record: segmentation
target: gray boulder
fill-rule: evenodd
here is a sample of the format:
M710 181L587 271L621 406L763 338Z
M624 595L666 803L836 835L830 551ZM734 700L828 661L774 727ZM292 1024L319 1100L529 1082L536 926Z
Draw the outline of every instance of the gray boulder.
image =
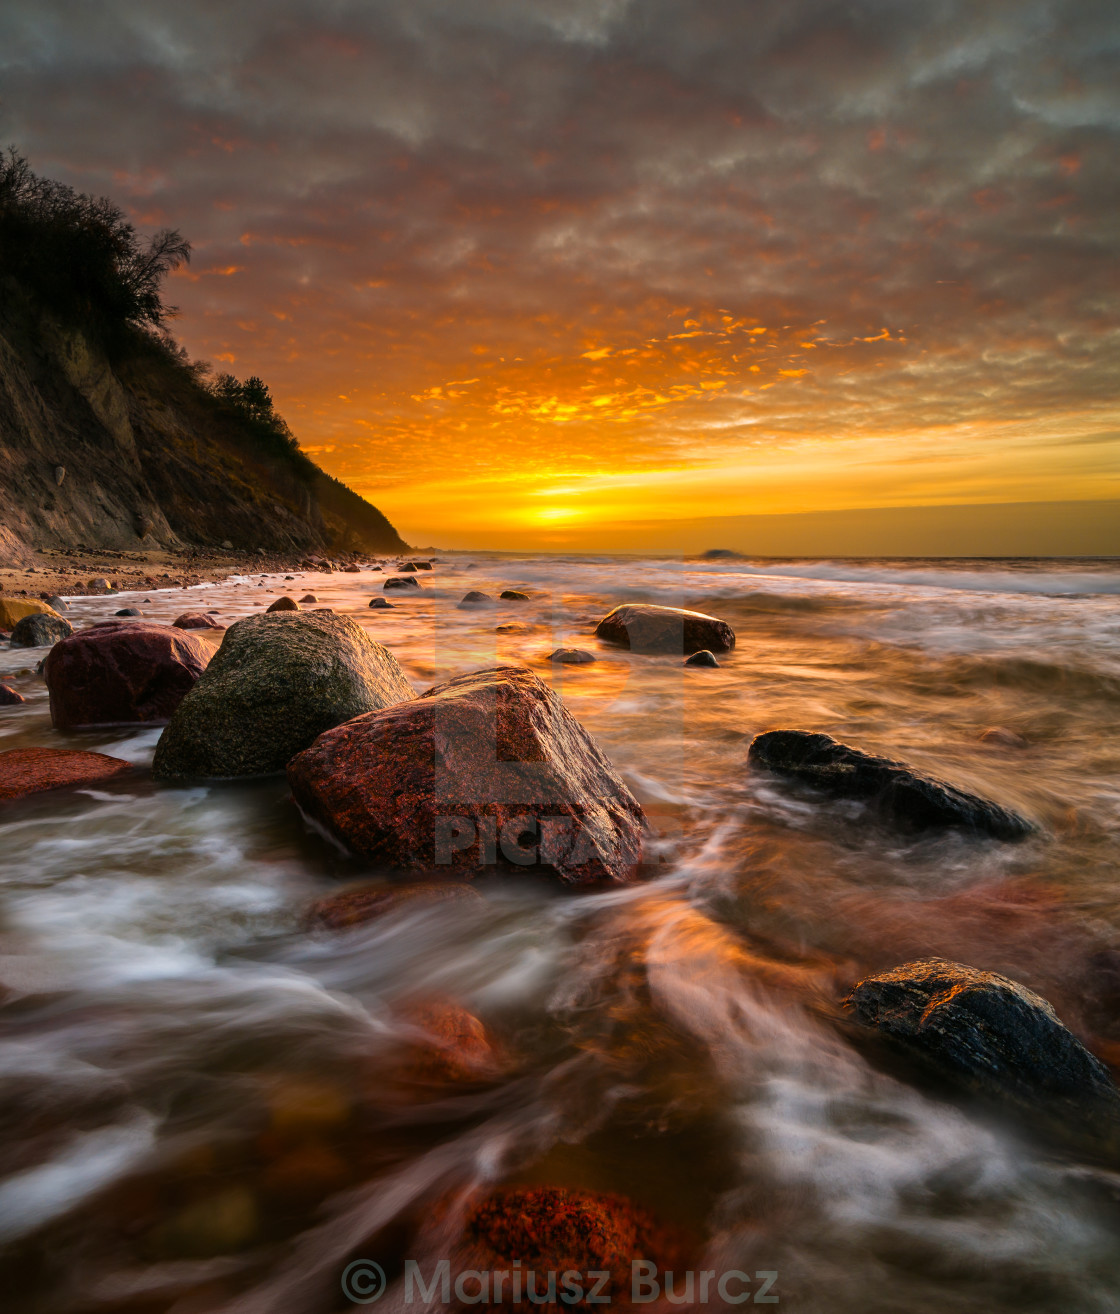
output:
M227 778L280 772L296 753L308 747L322 732L363 713L377 711L416 696L394 656L349 618L322 611L264 613L238 621L227 630L223 643L200 680L179 706L158 743L152 770L158 778Z
M64 618L43 613L37 613L25 616L16 622L11 633L10 645L14 648L29 648L51 646L59 640L70 636L74 632L72 624Z
M726 652L734 648L737 637L728 623L703 613L648 604L626 604L616 608L600 621L595 630L596 637L641 653L670 653L683 654L705 649L715 652Z

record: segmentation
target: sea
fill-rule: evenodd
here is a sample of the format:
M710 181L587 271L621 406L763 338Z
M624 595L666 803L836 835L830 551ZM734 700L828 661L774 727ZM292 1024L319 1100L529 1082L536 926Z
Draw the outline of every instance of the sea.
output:
M801 1314L980 1314L1120 1311L1120 1176L1113 1165L1067 1151L997 1107L981 1107L885 1060L852 1036L839 1003L859 978L931 954L1006 975L1036 991L1095 1053L1120 1072L1120 560L806 560L462 553L440 555L415 590L388 592L393 609L370 610L386 576L378 572L237 576L194 587L71 599L69 618L78 628L132 605L157 622L212 608L227 626L286 593L351 617L395 655L418 693L466 670L525 665L554 687L643 805L650 825L643 882L577 895L524 875L483 878L480 899L401 907L367 923L331 930L308 920L308 908L333 892L390 878L349 855L300 815L283 778L159 786L144 770L112 787L51 794L0 809L0 1287L6 1311L332 1314L366 1300L342 1281L359 1258L387 1274L383 1310L407 1306L400 1273L435 1205L496 1185L548 1185L620 1195L693 1238L697 1268L745 1273L755 1296ZM1026 814L1039 829L1023 844L887 832L857 803L818 798L747 767L751 737L781 726L824 731L848 744L899 759ZM593 636L598 619L625 601L689 607L730 621L738 644L710 670L605 646ZM0 675L28 700L0 711L0 749L80 746L150 766L159 726L63 734L52 729L39 651L2 649ZM418 1084L406 1074L418 1041L416 1000L446 1000L478 1019L501 1059L483 1082ZM594 664L553 665L556 647L587 648ZM468 588L491 594L494 606L459 609ZM528 602L497 602L505 588L528 592Z

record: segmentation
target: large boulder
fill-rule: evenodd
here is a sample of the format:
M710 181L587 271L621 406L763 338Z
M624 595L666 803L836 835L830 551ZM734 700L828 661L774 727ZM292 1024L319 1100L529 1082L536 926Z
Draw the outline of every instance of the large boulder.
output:
M102 785L135 769L131 763L108 755L94 752L33 747L0 752L0 800L10 800L62 788Z
M178 710L158 743L154 763L155 774L162 778L225 778L281 772L292 756L312 743L322 732L352 718L415 697L395 657L348 618L322 612L266 612L236 622L228 630L205 675Z
M594 741L550 688L527 668L506 666L464 675L429 690L419 699L357 718L326 733L289 763L288 774L297 803L355 852L390 869L469 878L488 870L538 871L557 876L567 886L589 886L627 881L639 860L643 810Z
M56 728L65 730L106 725L166 722L210 661L210 649L187 632L151 622L113 621L96 624L56 643L45 659L44 674L50 696L51 717Z
M617 607L599 622L595 631L596 637L641 653L668 653L683 654L705 649L715 652L727 652L735 647L736 637L732 627L726 622L705 614L688 610L647 604L626 604Z
M0 597L0 631L12 631L19 620L25 617L38 614L53 615L59 614L48 604L38 599L24 599Z
M35 613L24 617L17 621L12 631L10 643L13 648L28 648L49 646L74 633L73 625L63 617L44 613Z
M955 828L1004 840L1019 840L1033 833L1034 825L1019 814L891 759L875 756L840 743L827 734L795 730L774 730L756 736L748 749L749 764L813 786L832 796L864 800L881 819L903 830L918 832L936 829Z
M1058 1019L1050 1003L1019 983L1004 976L938 958L910 962L858 982L843 1004L857 1022L875 1029L893 1045L947 1081L985 1098L1007 1103L1060 1127L1064 1121L1120 1141L1120 1094L1105 1068Z

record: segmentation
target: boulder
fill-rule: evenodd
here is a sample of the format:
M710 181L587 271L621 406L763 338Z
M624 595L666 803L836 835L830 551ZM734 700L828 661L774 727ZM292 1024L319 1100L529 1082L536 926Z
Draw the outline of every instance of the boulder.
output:
M22 617L13 628L10 641L13 648L28 648L49 646L74 633L72 624L62 617L51 614L38 613Z
M133 764L101 753L47 748L23 748L0 753L0 800L10 800L62 788L100 785L133 771Z
M320 600L312 593L307 593L298 601L303 605L315 604Z
M61 730L136 723L161 723L167 721L210 661L210 648L180 629L144 621L132 623L113 620L94 625L56 643L45 660L44 673L50 696L50 709L54 726Z
M411 1046L401 1075L407 1080L415 1082L476 1082L491 1079L499 1074L501 1061L496 1045L482 1022L453 1000L444 998L431 998L413 1001L403 1010L405 1019L419 1033Z
M300 610L300 604L290 597L285 595L274 601L266 610L268 613L279 612L291 612Z
M116 617L139 617L143 615L140 609L132 607L128 607L119 610L114 613Z
M429 561L416 561L412 563L416 570L427 570L429 571L433 569L433 564Z
M1020 840L1034 832L1035 827L1019 814L891 759L875 756L842 744L826 734L795 730L776 730L757 735L749 746L748 763L817 788L832 796L864 800L881 819L903 830L915 832L951 828L1004 840Z
M594 632L598 638L643 653L667 652L681 654L705 648L713 652L725 652L735 648L736 636L730 624L703 613L648 604L626 604L616 608L600 621Z
M1120 1094L1105 1068L1059 1020L1048 1002L1019 983L1004 976L938 958L927 957L859 981L844 1002L845 1009L858 1023L875 1029L895 1047L947 1081L984 1098L1011 1105L1056 1124L1117 1140L1120 1135Z
M57 595L53 595L46 600L49 609L50 607L59 614L63 615L71 609L66 600Z
M109 592L114 590L114 585L106 578L100 577L89 580L86 587L95 592Z
M53 615L57 614L49 604L38 599L23 599L0 597L0 630L11 632L19 620L25 617L38 614Z
M588 651L576 648L559 648L550 653L550 660L555 663L566 664L586 664L596 662L596 657Z
M395 605L390 603L380 595L370 600L369 607L375 609L393 609Z
M489 595L483 592L475 590L471 590L466 593L458 605L458 609L467 609L488 606L494 601Z
M0 706L12 706L22 703L26 701L23 695L6 684L0 684Z
M495 632L499 634L514 635L521 635L531 633L534 626L521 622L511 622L496 626Z
M288 775L297 804L354 852L389 869L468 879L488 870L541 872L577 888L631 880L640 857L643 810L597 745L548 686L526 668L506 666L459 676L411 701L358 717L325 733L289 763Z
M350 619L329 612L263 613L233 623L205 674L178 709L157 745L153 770L159 778L227 778L280 772L294 754L308 747L318 735L340 723L415 696L394 656Z
M310 925L335 930L349 929L394 912L408 911L442 903L466 901L481 902L482 897L474 887L460 882L443 881L437 882L414 881L405 884L368 886L345 890L316 901L308 911L307 920Z
M356 564L350 564L343 568L344 573L360 573L362 568Z
M416 564L412 562L406 562L398 567L398 571L402 573L409 572L416 572L418 568Z
M226 628L209 613L195 612L188 612L180 615L172 623L175 628L187 630L198 629L222 629Z
M501 600L512 601L530 601L529 594L516 590L504 590L499 595Z
M419 588L419 583L414 576L408 575L394 575L385 579L383 586L383 590L397 589L401 589L410 587Z
M720 664L718 660L713 653L708 650L700 650L686 658L684 665L696 667L718 668Z

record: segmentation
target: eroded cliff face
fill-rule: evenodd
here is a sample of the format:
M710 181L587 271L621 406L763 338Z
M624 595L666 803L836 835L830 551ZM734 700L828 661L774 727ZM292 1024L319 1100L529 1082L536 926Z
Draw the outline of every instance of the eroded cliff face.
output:
M337 484L330 485L330 510L325 518L316 492L327 476L301 477L291 463L254 452L234 418L221 413L187 373L154 351L141 351L114 363L79 330L64 327L36 309L13 284L0 283L0 564L21 564L36 549L82 546L127 549L143 545L173 548L191 545L286 551L339 547L378 552L402 551L406 546L377 510Z

